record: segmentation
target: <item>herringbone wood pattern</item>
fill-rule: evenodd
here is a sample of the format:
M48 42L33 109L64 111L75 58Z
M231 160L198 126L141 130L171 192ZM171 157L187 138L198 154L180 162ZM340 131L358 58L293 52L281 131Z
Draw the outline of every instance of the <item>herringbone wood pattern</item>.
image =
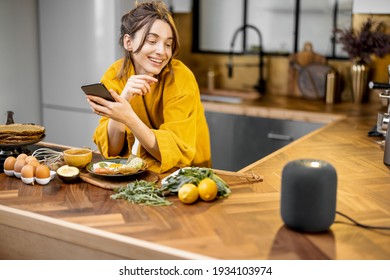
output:
M390 259L390 231L365 229L351 225L349 221L340 216L336 216L336 221L328 232L317 234L304 234L292 231L284 226L280 216L280 189L282 169L287 162L300 158L316 158L328 161L337 169L338 177L337 210L352 217L362 223L381 226L390 226L390 170L383 163L383 151L373 138L367 137L367 133L375 122L375 113L357 113L365 118L356 119L352 116L306 136L245 168L242 172L253 171L264 176L263 182L247 182L245 178L226 176L221 176L231 185L232 193L229 198L218 200L210 203L200 202L193 205L184 205L175 197L169 197L174 205L165 207L155 207L136 205L123 201L110 199L111 190L100 188L85 182L74 184L64 184L57 178L45 186L34 186L24 185L20 180L0 174L0 204L37 213L57 219L151 242L194 253L222 259ZM59 234L58 239L64 238Z

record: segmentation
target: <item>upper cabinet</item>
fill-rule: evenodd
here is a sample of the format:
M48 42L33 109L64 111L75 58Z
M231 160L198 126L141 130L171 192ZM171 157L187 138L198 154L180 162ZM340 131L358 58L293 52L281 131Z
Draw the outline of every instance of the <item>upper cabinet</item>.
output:
M263 52L269 54L280 54L285 55L301 50L305 42L310 41L316 52L328 57L346 57L340 47L334 42L333 33L334 28L347 28L351 26L352 14L352 0L276 0L194 0L193 6L194 20L193 24L194 31L193 52L230 53L232 40L235 31L244 25L250 25L256 27L261 33L261 41L253 28L248 28L236 35L233 53L256 52L260 46Z
M356 14L377 14L379 15L384 14L389 15L390 13L390 8L389 1L387 0L354 0L353 3L353 13Z
M174 13L190 13L192 10L192 0L167 0L168 4L171 5L172 9Z

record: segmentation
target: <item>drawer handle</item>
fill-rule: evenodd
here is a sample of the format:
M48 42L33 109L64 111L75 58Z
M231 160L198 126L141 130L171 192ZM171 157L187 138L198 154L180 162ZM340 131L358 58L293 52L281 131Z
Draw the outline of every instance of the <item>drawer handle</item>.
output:
M293 136L290 135L278 134L270 132L267 135L268 138L270 139L277 140L292 141L294 139Z

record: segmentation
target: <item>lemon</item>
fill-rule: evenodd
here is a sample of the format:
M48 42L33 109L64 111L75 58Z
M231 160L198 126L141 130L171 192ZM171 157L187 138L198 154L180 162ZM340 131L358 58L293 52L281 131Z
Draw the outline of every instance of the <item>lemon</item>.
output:
M182 186L181 186L178 192L178 197L180 201L186 204L190 204L195 202L198 198L198 189L196 185L187 183Z
M217 185L214 180L213 180L209 178L205 178L199 182L198 187L199 197L204 201L211 201L215 199L217 195L218 189Z

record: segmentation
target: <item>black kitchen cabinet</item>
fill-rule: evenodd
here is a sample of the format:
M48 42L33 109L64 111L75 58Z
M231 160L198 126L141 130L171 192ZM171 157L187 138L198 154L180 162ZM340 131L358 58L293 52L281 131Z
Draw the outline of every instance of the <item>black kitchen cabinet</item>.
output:
M319 128L324 124L289 120L264 118L222 113L206 111L206 116L210 131L213 168L233 171L237 171L271 153L312 131Z

